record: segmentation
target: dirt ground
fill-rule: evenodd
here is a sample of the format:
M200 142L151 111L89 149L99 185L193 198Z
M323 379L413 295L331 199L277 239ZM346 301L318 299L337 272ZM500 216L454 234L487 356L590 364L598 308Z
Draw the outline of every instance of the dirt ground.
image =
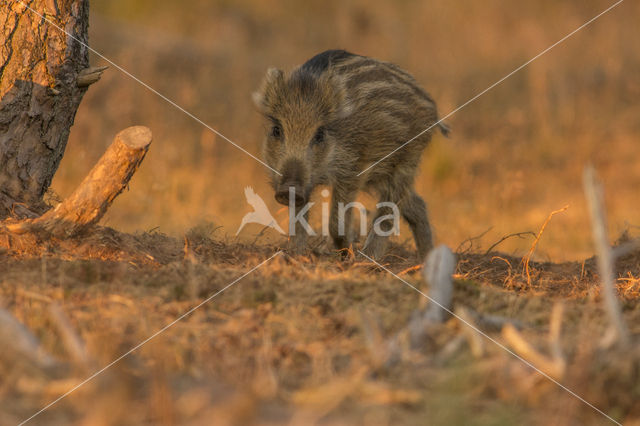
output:
M0 363L0 424L17 424L148 338L153 338L32 420L30 424L54 425L63 424L95 425L152 424L172 425L241 424L606 424L612 422L455 318L430 329L419 348L409 346L406 327L413 312L424 308L428 301L391 274L356 256L345 259L321 246L307 257L290 257L276 245L249 245L218 236L214 226L192 229L182 241L157 233L129 235L105 227L81 239L13 248L0 253L0 298L3 307L35 334L45 352L55 358L55 366L38 372L26 362ZM640 421L640 355L637 336L640 332L640 252L629 254L618 262L618 289L623 301L623 314L635 342L629 350L600 345L609 323L602 306L594 260L557 264L532 262L528 281L520 259L497 253L466 252L460 249L455 277L454 309L507 319L520 328L520 334L542 355L551 353L548 337L551 311L558 302L564 307L560 349L567 366L558 381L617 421L632 424ZM410 284L428 292L410 247L395 244L382 263ZM500 326L479 319L474 325L496 341L509 347ZM172 325L172 321L205 301L201 306ZM69 342L68 333L75 335L76 349Z

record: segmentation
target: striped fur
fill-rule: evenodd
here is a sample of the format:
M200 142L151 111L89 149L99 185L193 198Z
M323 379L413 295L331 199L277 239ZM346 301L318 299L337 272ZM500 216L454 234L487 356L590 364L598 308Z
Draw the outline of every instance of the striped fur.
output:
M308 200L314 188L323 184L332 185L333 191L329 230L338 249L347 248L351 242L348 236L338 234L337 211L339 201L347 205L362 190L375 193L384 201L395 202L412 230L419 255L423 257L432 246L432 238L424 201L414 192L413 185L421 154L431 138L433 129L426 132L360 176L359 173L438 121L436 104L429 94L423 90L411 75L393 64L339 50L330 50L317 55L287 75L278 69L269 69L259 92L254 94L254 100L268 123L264 146L264 156L267 163L283 175L272 174L272 182L278 202L288 205L288 187L296 188L296 204L303 205ZM371 232L366 240L364 249L370 256L379 257L384 253L386 239ZM303 237L296 232L296 250L304 248ZM436 126L443 134L448 135L449 128L440 123ZM387 211L378 211L376 218L390 213Z

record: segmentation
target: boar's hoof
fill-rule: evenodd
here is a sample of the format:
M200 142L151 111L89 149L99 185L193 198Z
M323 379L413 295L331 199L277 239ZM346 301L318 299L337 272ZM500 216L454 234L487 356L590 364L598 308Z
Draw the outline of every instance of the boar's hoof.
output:
M364 254L375 260L380 260L384 255L386 251L387 245L387 239L388 238L376 235L373 231L368 236L365 242L364 246L362 250Z

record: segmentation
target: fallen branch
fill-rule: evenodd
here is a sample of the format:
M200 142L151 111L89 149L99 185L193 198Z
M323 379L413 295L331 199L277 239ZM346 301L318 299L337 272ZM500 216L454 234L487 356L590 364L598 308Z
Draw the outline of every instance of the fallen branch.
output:
M148 128L141 126L134 126L126 129L117 134L114 141L75 191L61 203L38 218L14 223L7 224L6 228L15 233L44 231L54 236L62 238L77 235L91 226L96 224L103 216L113 201L127 186L129 181L146 155L152 139L152 133Z

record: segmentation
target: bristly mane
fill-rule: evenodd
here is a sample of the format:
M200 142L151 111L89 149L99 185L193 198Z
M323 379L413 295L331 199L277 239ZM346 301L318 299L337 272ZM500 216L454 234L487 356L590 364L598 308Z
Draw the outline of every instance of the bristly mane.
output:
M303 64L299 69L301 71L308 72L314 74L321 74L329 68L329 66L358 55L342 50L328 50L316 55Z

